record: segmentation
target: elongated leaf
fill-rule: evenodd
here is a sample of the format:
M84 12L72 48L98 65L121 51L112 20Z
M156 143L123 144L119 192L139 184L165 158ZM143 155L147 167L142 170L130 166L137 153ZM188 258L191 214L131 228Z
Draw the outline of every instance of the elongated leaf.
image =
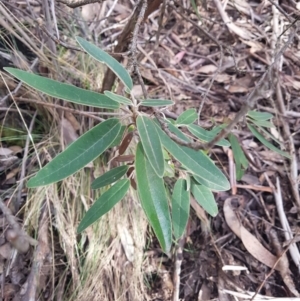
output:
M164 184L163 179L157 176L148 160L140 141L137 147L135 164L137 185L139 195L142 207L157 237L164 252L169 253L172 241L171 224L171 220L168 205L168 201Z
M192 193L196 200L203 208L206 211L213 217L217 215L218 213L218 208L213 194L210 189L204 186L199 184L193 183L191 189Z
M174 104L174 102L170 100L165 100L153 99L149 99L147 100L143 100L139 105L150 107L156 107L165 106L169 106Z
M97 199L90 209L89 209L80 223L76 232L80 233L96 221L114 207L119 201L123 199L126 194L128 190L130 185L130 180L126 179L121 180L110 188Z
M259 127L274 128L275 128L274 124L273 123L269 121L265 121L251 120L252 123Z
M75 141L63 152L56 157L36 174L37 175L29 180L27 186L31 188L34 187L42 186L57 182L71 175L82 168L101 154L107 149L108 149L117 136L121 128L121 125L117 119L110 119L101 123L90 130Z
M164 174L164 158L161 144L160 139L157 133L156 126L150 118L143 116L138 116L136 124L144 150L147 156L150 163L158 176L162 178Z
M217 135L215 130L213 133L204 129L199 126L193 124L189 124L187 128L192 134L201 140L207 142L211 141ZM216 145L228 147L230 146L230 144L227 140L223 139L220 140L220 141L216 143Z
M185 125L192 124L196 119L197 121L198 115L195 109L189 109L185 111L177 118L176 123L176 125Z
M273 114L265 112L250 111L247 113L247 117L248 116L253 119L259 121L266 121L272 119L274 117Z
M120 166L112 169L102 175L93 181L92 186L91 184L92 189L97 189L106 186L115 182L125 175L128 169L128 166L126 165L122 166Z
M228 137L231 144L232 149L234 158L236 165L236 176L237 180L241 180L242 177L244 173L244 170L242 169L246 169L248 166L248 161L237 139L233 134L229 134L229 136Z
M255 137L262 143L267 147L272 150L285 157L289 159L291 159L291 156L286 152L282 151L276 147L263 137L254 127L247 123L247 125L250 130Z
M104 94L111 99L119 103L127 105L132 105L132 104L131 100L127 98L120 95L118 95L110 91L104 91Z
M260 130L262 133L266 135L266 137L270 138L272 140L276 143L282 146L282 147L284 146L283 142L278 139L273 136L275 135L273 135L263 127L262 127L258 125L257 126L256 128ZM251 122L253 123L252 119Z
M21 70L13 68L3 68L8 72L31 87L51 96L75 103L89 106L110 109L115 109L119 108L119 104L106 96L95 92L82 89L68 84L62 83Z
M119 133L113 142L110 146L111 147L119 146L119 145L122 141L124 133L126 129L126 126L124 125L122 125Z
M191 142L191 140L179 129L169 121L167 119L168 125L169 130L179 138L184 141L187 142Z
M230 185L227 179L224 175L204 153L200 151L196 151L183 146L180 146L172 140L157 126L158 133L161 141L163 145L174 158L176 159L186 168L192 173L205 181L207 187L211 188L212 190L221 191L230 189Z
M95 59L107 65L109 69L111 69L119 78L130 91L133 87L133 83L131 78L127 70L114 58L104 51L99 48L95 45L91 43L80 37L76 37L76 39L80 46L90 55Z
M183 234L187 224L189 216L190 204L190 196L188 190L187 192L186 181L183 179L178 179L174 187L172 197L172 217L173 227L175 239L179 239Z
M199 20L202 21L202 19L198 11L198 8L195 0L190 0L190 1L195 12ZM203 3L204 4L202 4L205 9L206 11L207 9L207 4L205 0Z

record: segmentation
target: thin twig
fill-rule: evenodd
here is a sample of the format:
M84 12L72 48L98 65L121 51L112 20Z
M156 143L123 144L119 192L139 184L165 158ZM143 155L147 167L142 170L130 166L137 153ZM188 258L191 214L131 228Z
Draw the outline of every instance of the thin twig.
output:
M30 141L30 137L32 132L36 116L37 115L37 111L36 111L33 116L29 126L25 145L24 149L24 153L22 163L19 183L17 196L16 201L16 207L18 212L21 201L21 197L24 183L25 174L26 170L26 163L28 155L29 145Z
M57 0L57 2L60 2L66 5L71 8L75 8L88 4L95 3L99 2L97 3L101 3L105 0Z
M0 199L0 209L3 213L5 216L7 222L10 226L16 233L19 236L21 236L26 239L27 242L28 240L28 243L34 246L37 244L37 241L29 236L20 226L16 219L12 214L11 210L5 205L1 198Z
M184 234L178 241L178 243L176 247L175 256L174 268L173 277L173 282L174 288L173 292L172 301L178 301L179 299L180 279L181 267L183 259L183 250L186 239L186 234Z
M35 251L34 259L32 265L31 271L27 279L27 289L21 300L24 301L33 301L37 300L37 297L40 277L42 273L45 261L49 260L48 256L50 252L49 244L48 239L49 215L47 208L46 203L43 203L41 210L41 214L39 223L38 238L38 245Z
M15 89L9 93L1 99L0 103L4 103L10 96L11 98L11 95L16 95L19 90L22 86L23 82L21 81L20 81ZM39 60L38 58L35 58L33 62L29 68L29 70L31 70L35 67Z

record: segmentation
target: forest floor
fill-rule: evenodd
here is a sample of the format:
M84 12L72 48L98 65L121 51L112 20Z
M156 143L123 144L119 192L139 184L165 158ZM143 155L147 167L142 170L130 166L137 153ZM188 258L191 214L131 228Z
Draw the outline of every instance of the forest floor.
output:
M67 145L89 129L102 113L79 105L73 105L32 90L16 82L2 69L0 84L0 272L0 300L186 300L293 300L300 299L300 263L299 246L300 218L299 175L300 153L300 72L299 7L289 0L280 1L232 0L225 1L215 0L198 2L182 0L168 2L162 16L162 6L152 12L141 25L138 36L138 59L140 71L149 97L155 99L171 99L176 103L164 112L169 118L175 118L187 109L195 108L199 114L198 124L205 129L230 123L249 100L249 96L265 73L272 68L252 109L273 117L255 123L271 147L255 136L249 126L251 118L244 116L231 131L244 151L247 165L235 170L236 157L229 148L214 146L209 154L211 158L229 178L232 186L231 191L214 193L220 213L214 218L207 215L198 204L193 203L186 233L169 257L163 253L138 203L135 193L118 204L93 227L79 236L76 231L79 222L97 194L89 189L92 180L107 169L107 158L101 158L61 183L36 189L28 189L25 182L38 169L39 163L44 165ZM83 88L100 92L105 76L105 67L89 58L85 54L63 45L76 45L75 36L82 36L108 51L112 51L134 8L133 2L125 0L90 4L74 10L57 1L27 1L3 0L0 4L0 67L14 66ZM142 98L141 86L134 75L134 95ZM132 248L129 241L133 241L133 260L129 261L126 250ZM53 36L60 38L53 41L46 32Z

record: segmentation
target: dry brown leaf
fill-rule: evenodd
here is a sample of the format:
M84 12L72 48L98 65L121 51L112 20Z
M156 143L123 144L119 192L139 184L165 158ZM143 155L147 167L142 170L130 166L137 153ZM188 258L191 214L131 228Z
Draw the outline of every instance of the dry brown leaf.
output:
M245 87L237 85L229 85L231 86L227 87L227 90L231 93L246 93L250 90L246 87Z
M252 41L254 40L250 41L242 40L243 43L251 47L250 49L250 53L251 53L255 54L253 53L259 52L265 50L265 48L262 44L257 41Z
M259 261L271 268L273 268L277 261L277 257L273 255L273 254L263 247L263 245L245 228L243 226L238 219L233 209L231 202L233 198L232 197L225 200L224 207L223 207L225 219L227 223L230 228L242 241L245 247L249 253ZM275 268L276 270L280 270L278 264Z
M151 71L152 70L150 70L146 68L141 68L141 74L143 78L147 79L147 80L155 85L159 85L159 84L153 75Z
M176 64L180 62L183 58L186 53L186 51L182 50L184 51L181 51L175 55L173 59L171 59L171 64Z
M2 156L6 157L12 154L14 152L10 149L5 147L0 147L0 156Z
M285 74L281 77L283 77L283 80L286 86L292 87L296 90L300 90L300 81L298 81L294 78L298 78L294 76L290 76Z
M126 256L128 261L133 263L135 251L134 244L132 237L128 230L123 226L119 224L117 226L119 237L120 235L121 243L122 245Z
M265 151L261 151L260 150L259 155L263 157L262 158L267 160L270 161L281 163L285 162L284 161L284 159L280 154L273 152L275 151L267 150L263 150Z
M200 220L202 224L202 230L206 231L207 233L210 229L210 223L208 219L205 211L191 195L190 200L191 207L195 210L197 216Z
M13 152L12 150L8 148L0 147L0 156L8 156L12 154Z
M16 146L10 146L9 149L13 151L13 154L21 153L23 150L24 149L19 146L15 145Z
M214 73L218 68L218 67L212 64L208 64L210 65L206 65L199 68L198 71L199 73L210 74Z
M132 139L134 134L133 132L129 132L124 138L121 143L119 147L119 155L123 155L126 150L128 147Z
M90 3L92 4L87 4L82 7L82 9L81 14L84 21L89 22L93 21L96 18L101 6L100 5L99 3Z
M11 179L16 176L16 175L20 170L20 168L18 167L13 169L6 175L6 181L10 179Z
M75 117L71 112L65 112L65 117L71 124L76 131L80 130L80 126L81 128L80 124Z
M78 139L78 135L76 132L76 131L70 122L65 118L63 118L61 122L62 127L63 137L65 144L68 145Z
M0 254L3 258L8 259L10 258L12 250L11 246L8 242L0 246Z
M232 76L231 76L228 74L217 74L215 77L215 81L220 83L224 83L226 84L230 83Z

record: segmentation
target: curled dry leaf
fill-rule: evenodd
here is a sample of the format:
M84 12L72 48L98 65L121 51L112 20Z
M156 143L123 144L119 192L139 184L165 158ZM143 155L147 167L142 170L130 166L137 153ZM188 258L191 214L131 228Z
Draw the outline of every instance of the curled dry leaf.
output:
M259 261L271 268L275 267L275 269L280 271L280 266L278 265L275 266L277 261L277 257L267 250L263 246L247 229L243 227L236 215L232 206L231 201L235 198L226 198L223 209L224 211L225 219L227 223L230 228L242 241L245 247L249 253Z

